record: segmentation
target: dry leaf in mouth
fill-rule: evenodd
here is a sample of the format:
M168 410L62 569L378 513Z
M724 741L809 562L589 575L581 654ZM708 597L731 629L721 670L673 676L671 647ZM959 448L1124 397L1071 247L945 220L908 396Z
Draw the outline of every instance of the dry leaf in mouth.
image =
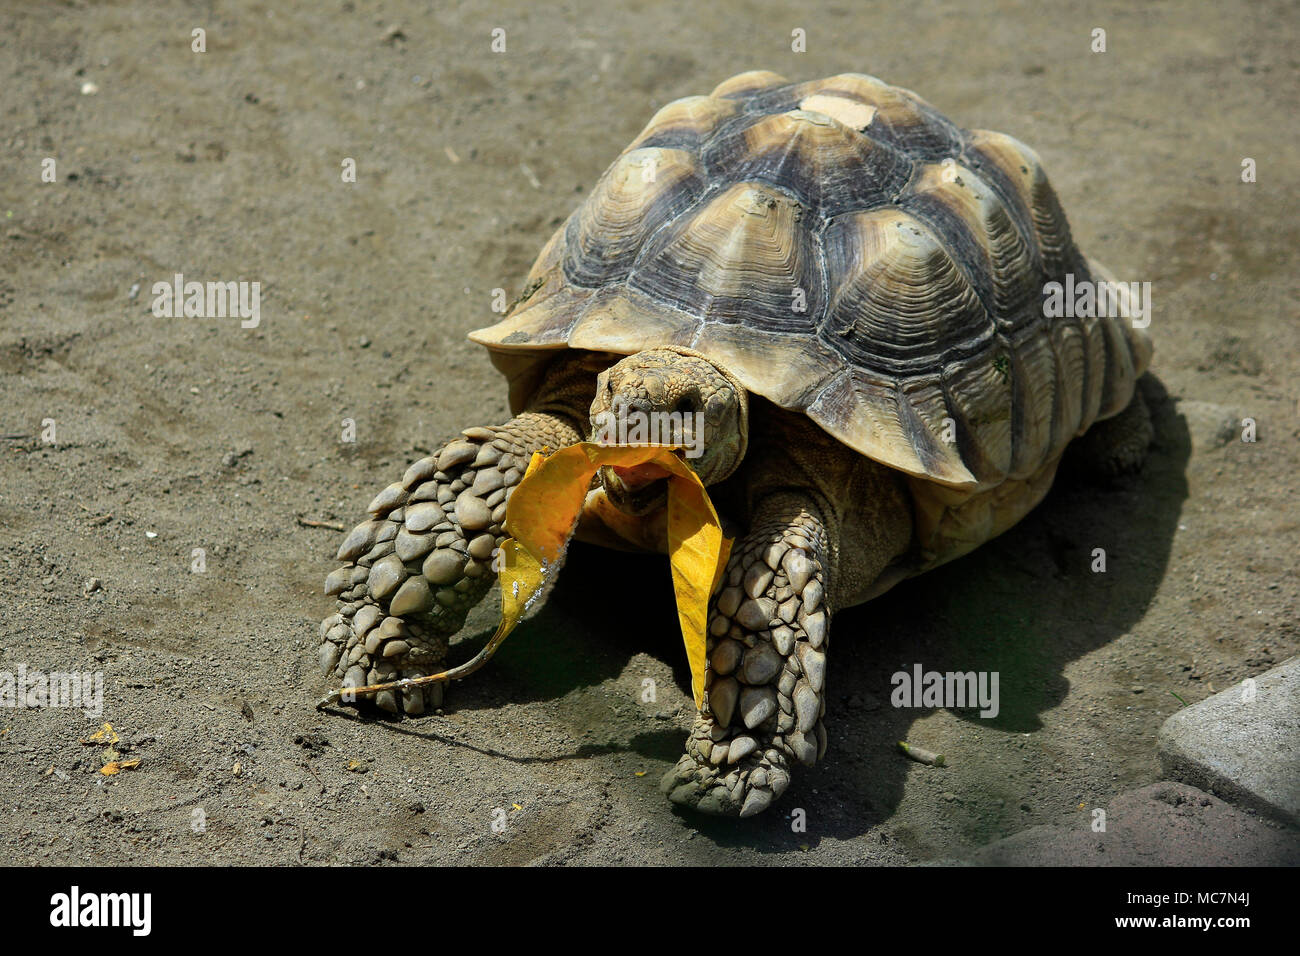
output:
M606 465L632 469L654 466L668 474L667 519L669 554L679 620L692 676L692 690L697 709L702 706L706 657L708 600L720 582L732 543L723 536L719 518L698 475L667 446L611 446L585 442L563 448L546 458L535 455L523 479L512 495L507 509L506 528L512 537L502 543L499 575L502 591L502 621L496 641L514 628L534 597L541 593L553 568L557 567L575 530L593 477L599 468Z

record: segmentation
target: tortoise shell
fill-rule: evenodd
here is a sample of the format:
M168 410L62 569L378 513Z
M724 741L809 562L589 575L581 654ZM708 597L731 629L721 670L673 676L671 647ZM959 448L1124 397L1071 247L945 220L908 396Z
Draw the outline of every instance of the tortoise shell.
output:
M1122 411L1151 355L1149 339L1129 321L1126 298L1114 318L1045 317L1045 283L1107 279L1107 274L1077 251L1064 214L1035 153L1009 135L960 129L915 94L857 73L797 84L763 71L729 79L708 94L667 104L604 174L588 198L552 236L533 267L522 295L499 324L472 333L511 381L512 410L523 407L553 349L571 347L626 355L665 344L692 348L733 373L751 392L808 417L848 447L907 474L969 493L1035 474L1095 421Z

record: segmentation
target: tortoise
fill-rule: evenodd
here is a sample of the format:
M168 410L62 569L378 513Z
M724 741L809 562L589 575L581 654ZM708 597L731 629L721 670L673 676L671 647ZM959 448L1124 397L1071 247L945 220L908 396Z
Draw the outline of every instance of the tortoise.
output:
M676 804L718 814L757 815L787 790L794 765L813 765L826 753L827 657L831 612L878 596L899 581L957 558L1011 527L1043 499L1069 443L1083 435L1089 462L1112 474L1139 468L1154 435L1138 384L1153 351L1122 293L1112 296L1112 315L1054 317L1044 304L1050 282L1113 283L1109 273L1079 252L1037 154L1009 135L959 128L914 93L859 73L800 83L755 70L663 107L550 239L501 322L470 334L509 382L510 421L466 429L373 498L367 519L346 536L324 588L341 606L321 624L320 667L348 687L439 672L452 635L488 591L509 497L533 455L587 440L597 423L672 420L703 452L687 461L707 487L735 543L709 610L706 691L682 758L660 785ZM663 469L603 467L592 482L577 538L620 549L665 549ZM373 700L386 711L415 715L442 704L443 684L380 691Z

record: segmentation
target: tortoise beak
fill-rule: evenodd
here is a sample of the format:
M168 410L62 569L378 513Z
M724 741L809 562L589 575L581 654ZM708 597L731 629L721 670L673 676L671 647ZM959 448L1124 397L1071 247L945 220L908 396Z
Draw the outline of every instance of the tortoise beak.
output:
M602 466L600 470L600 480L609 501L622 512L633 516L647 515L665 505L667 500L667 482L670 472L657 465L645 464L630 467Z
M657 480L668 478L672 473L658 464L646 463L628 467L618 466L609 466L626 490L630 492L636 492L650 485Z

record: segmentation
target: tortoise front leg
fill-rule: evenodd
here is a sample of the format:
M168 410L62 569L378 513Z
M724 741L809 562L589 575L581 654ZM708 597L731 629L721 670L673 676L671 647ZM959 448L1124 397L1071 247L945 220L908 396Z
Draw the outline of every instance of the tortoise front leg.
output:
M534 452L561 448L583 439L580 430L593 395L595 375L580 358L562 359L549 374L532 408L500 426L469 428L434 454L411 465L401 479L379 492L368 508L372 517L350 531L335 557L344 564L326 578L325 593L339 596L339 609L320 623L319 662L323 673L341 679L343 687L356 687L440 672L450 639L494 583L493 553L505 536L503 525L508 497L521 478ZM400 708L411 715L442 704L442 683L402 691ZM399 696L392 690L377 693L375 704L396 714Z
M825 753L827 737L824 729L826 656L831 611L827 604L831 538L811 495L778 491L757 504L750 532L732 550L725 583L713 600L710 613L705 704L687 741L686 754L662 779L661 788L675 803L711 813L750 816L767 808L788 786L793 761L811 766Z

